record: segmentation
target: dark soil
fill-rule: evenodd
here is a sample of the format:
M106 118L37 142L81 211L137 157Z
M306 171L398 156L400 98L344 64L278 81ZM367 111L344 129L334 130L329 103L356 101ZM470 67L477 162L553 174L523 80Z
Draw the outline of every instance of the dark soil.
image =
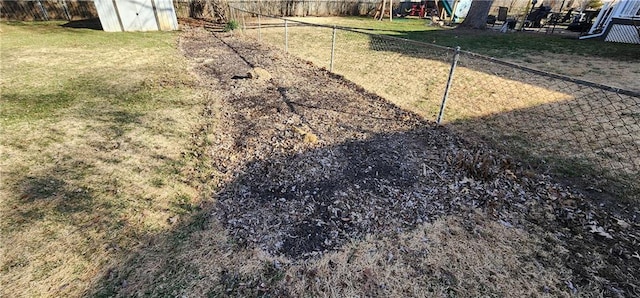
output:
M576 278L566 291L597 291L607 296L640 296L639 213L637 208L615 216L568 187L557 183L547 176L525 171L519 163L478 143L472 143L444 128L440 128L333 74L271 48L231 35L214 34L194 29L185 34L181 44L186 56L198 63L196 69L203 82L224 98L221 109L221 127L211 143L210 157L219 174L211 181L218 186L217 203L212 215L223 223L231 236L241 245L259 248L273 255L282 255L295 260L309 259L369 234L394 234L448 214L464 215L479 209L508 226L518 226L537 233L548 232L549 246L562 245L570 250L562 257ZM552 262L541 257L540 263Z

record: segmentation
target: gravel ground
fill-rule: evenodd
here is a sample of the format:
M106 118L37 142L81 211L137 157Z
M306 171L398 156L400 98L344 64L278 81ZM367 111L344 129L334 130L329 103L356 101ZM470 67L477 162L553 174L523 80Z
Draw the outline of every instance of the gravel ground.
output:
M222 222L230 235L239 245L258 248L274 256L283 256L293 260L309 260L368 234L389 235L409 230L419 224L452 214L464 217L479 210L507 227L516 226L554 236L547 238L550 246L564 246L569 250L561 257L572 270L576 280L566 286L570 293L577 288L600 292L607 296L640 296L640 227L638 206L602 206L567 186L554 182L550 177L528 171L517 162L480 144L467 142L464 138L404 110L338 76L281 52L231 34L213 34L201 29L189 29L181 41L184 54L196 63L195 70L203 82L222 95L221 126L211 142L210 157L218 173L212 180L218 190L213 216ZM474 230L473 222L469 220L468 229Z

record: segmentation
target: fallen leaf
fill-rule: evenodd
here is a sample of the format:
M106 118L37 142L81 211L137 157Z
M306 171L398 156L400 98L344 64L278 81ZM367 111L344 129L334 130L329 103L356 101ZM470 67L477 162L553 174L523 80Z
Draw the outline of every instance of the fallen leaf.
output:
M621 219L617 219L616 217L617 224L622 228L625 229L629 227L630 225L630 224Z
M606 238L609 239L613 239L612 235L605 231L603 227L601 227L594 225L589 225L588 227L590 228L590 232Z

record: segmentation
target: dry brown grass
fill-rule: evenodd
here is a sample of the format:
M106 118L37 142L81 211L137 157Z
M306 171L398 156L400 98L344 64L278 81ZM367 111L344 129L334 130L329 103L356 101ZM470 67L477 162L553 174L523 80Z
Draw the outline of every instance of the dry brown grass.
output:
M372 235L360 240L355 240L336 251L302 262L271 256L257 249L239 249L225 235L224 228L216 221L207 222L202 231L195 232L177 246L165 243L159 244L136 260L136 266L125 275L114 278L127 280L128 288L119 288L119 297L141 294L199 297L206 296L258 296L262 294L281 295L296 297L349 297L372 296L395 297L428 297L532 296L567 297L566 283L572 280L571 270L562 265L561 259L568 257L566 249L561 246L548 246L554 235L535 234L516 228L508 227L487 218L481 213L473 213L468 217L449 216L418 227L412 231L388 235Z
M369 90L391 100L402 107L416 112L431 120L435 120L443 96L453 51L428 47L356 33L338 30L336 40L334 71ZM446 120L450 122L480 117L535 106L546 103L571 100L571 95L545 88L539 85L496 76L492 73L487 73L461 67L456 70L456 84L452 90L452 99L448 102ZM329 68L331 45L331 28L289 26L289 52L322 67ZM267 27L262 30L262 38L271 45L284 48L284 32L281 21L270 21L276 27ZM492 88L497 91L479 90L471 91L480 82L487 82L492 86L482 86L486 89ZM508 93L508 97L499 95Z
M523 57L509 59L509 60L535 68L576 78L608 85L618 88L640 92L640 67L637 62L621 61L609 58L593 57L586 59L574 55L555 53L546 53L542 55L532 53Z
M569 271L565 268L538 264L531 262L542 249L540 237L517 229L507 228L496 222L483 219L481 214L475 214L477 220L450 217L441 219L410 232L386 237L372 236L346 246L342 251L330 254L317 261L288 269L287 274L293 277L294 296L314 295L337 297L366 295L377 296L445 297L450 296L472 297L500 295L505 294L522 297L541 293L540 289L547 289L549 296L562 295L561 285L556 283L564 278ZM554 253L565 254L561 247L556 247ZM551 254L543 257L550 258Z
M179 218L197 209L201 194L183 174L190 162L182 156L191 146L190 134L198 124L205 96L193 86L197 83L186 71L187 65L178 52L174 34L160 33L109 34L101 31L60 28L57 23L38 24L1 24L3 42L1 78L3 115L0 165L2 180L0 187L1 239L0 296L10 297L31 296L77 296L87 291L109 266L120 262L123 255L144 244L151 235L170 229Z

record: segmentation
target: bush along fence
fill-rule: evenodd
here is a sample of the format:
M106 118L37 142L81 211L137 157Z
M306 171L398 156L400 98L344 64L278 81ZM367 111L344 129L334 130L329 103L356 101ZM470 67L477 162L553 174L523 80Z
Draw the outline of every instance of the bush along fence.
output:
M572 78L536 70L466 51L383 35L379 35L353 28L319 25L288 18L283 18L231 6L230 15L240 26L243 35L269 45L279 47L286 53L297 56L345 77L361 86L427 118L446 126L472 140L477 139L544 171L550 171L587 183L595 191L606 189L624 197L636 197L640 190L640 94Z

